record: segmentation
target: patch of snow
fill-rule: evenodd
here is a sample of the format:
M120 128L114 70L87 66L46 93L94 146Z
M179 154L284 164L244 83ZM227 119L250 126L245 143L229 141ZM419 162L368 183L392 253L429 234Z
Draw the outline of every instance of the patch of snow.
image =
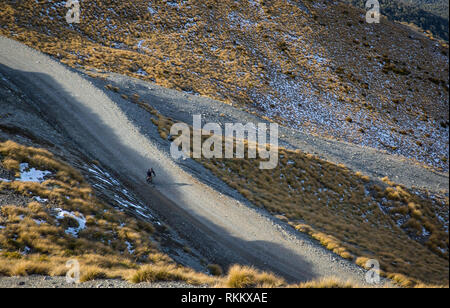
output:
M437 249L438 249L444 254L448 253L447 252L447 249L444 249L440 247L437 247Z
M36 224L40 226L42 224L48 223L44 220L34 219L33 219Z
M422 232L422 236L427 237L428 237L432 234L430 232L423 227Z
M96 183L91 186L103 191L114 191L114 200L117 208L121 211L125 209L133 209L137 213L143 217L148 219L157 220L149 212L145 205L144 205L126 189L111 175L107 172L101 169L97 165L93 165L88 168L94 178L100 181L100 183Z
M130 242L126 241L125 243L127 246L128 251L130 254L134 254L135 250L134 251L133 246Z
M142 69L140 67L136 73L137 74L143 76L148 76L148 73Z
M16 180L23 182L30 182L41 183L44 181L44 177L52 173L52 172L48 171L44 171L38 170L34 168L29 168L29 164L27 163L23 163L21 164L20 165L20 176L21 177Z
M82 216L80 217L76 216L74 213L63 210L59 208L54 209L58 212L58 213L56 217L58 219L64 219L66 216L71 218L78 222L78 228L69 227L65 232L65 233L73 236L74 237L78 237L78 233L86 228L86 220L83 215L79 214Z
M48 202L48 199L42 198L38 196L34 196L34 199L39 202L41 203L45 203Z
M158 12L149 5L148 8L148 12L152 15L158 14L156 13Z
M149 219L154 217L151 216L146 214L145 214L141 211L140 210L136 210L137 213L144 217Z
M26 246L21 254L24 255L25 255L31 252L31 248L30 248L27 246Z

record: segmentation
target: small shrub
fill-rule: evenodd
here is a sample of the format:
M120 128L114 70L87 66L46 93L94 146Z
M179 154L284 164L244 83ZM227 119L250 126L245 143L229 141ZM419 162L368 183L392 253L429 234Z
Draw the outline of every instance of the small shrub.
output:
M6 169L10 171L19 171L20 169L20 164L17 160L9 158L5 158L7 159L3 160L2 164L4 167Z
M316 288L333 289L340 289L347 288L345 289L354 288L359 288L359 286L351 282L344 282L340 280L337 278L325 278L315 281L307 282L299 284L297 287L307 289L311 288L318 289Z
M211 264L207 266L208 271L214 276L222 276L223 274L223 270L220 265L215 264Z
M271 287L280 287L285 284L283 280L271 274L263 272L264 273L259 272L253 268L245 266L234 265L234 266L230 268L228 275L226 278L225 286L229 288L248 288Z
M13 267L11 271L11 275L16 276L20 276L41 275L48 275L50 271L50 269L49 265L38 262L27 261L23 261L18 263Z
M105 272L101 269L96 267L90 267L86 269L82 269L82 274L80 278L81 283L82 282L85 282L99 279L103 279L107 278L107 276Z

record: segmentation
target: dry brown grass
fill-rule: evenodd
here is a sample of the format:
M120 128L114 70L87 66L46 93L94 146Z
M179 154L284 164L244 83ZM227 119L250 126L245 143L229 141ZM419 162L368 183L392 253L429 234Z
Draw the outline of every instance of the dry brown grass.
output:
M429 124L429 132L439 137L441 127L448 126L447 108L448 104L448 68L431 55L437 47L442 54L448 55L448 46L435 47L436 42L419 37L421 48L412 48L409 39L397 40L395 49L386 49L392 37L407 38L409 33L406 28L394 26L385 20L373 30L373 37L367 37L366 24L358 22L360 12L339 3L331 10L316 10L311 3L305 3L314 16L313 20L295 5L284 1L263 4L263 16L256 15L246 2L239 5L225 1L216 4L206 0L200 2L211 9L206 10L200 5L182 6L179 10L154 4L159 13L155 17L148 12L146 3L136 2L131 6L126 2L114 3L130 15L119 18L105 8L102 1L84 1L81 5L94 5L104 12L116 30L109 31L104 18L95 18L93 10L84 10L84 17L90 21L76 26L80 32L67 28L64 20L65 8L59 8L53 12L54 19L38 18L36 13L52 5L30 1L1 3L0 20L5 27L0 28L1 33L52 55L72 66L111 71L155 82L164 87L193 92L229 103L251 106L254 102L251 92L276 97L280 95L271 85L270 63L276 63L279 71L290 78L302 78L309 81L302 94L321 100L320 92L339 98L345 106L352 106L355 114L366 109L369 121L381 119L392 126L392 134L401 141L412 143L407 152L422 155L425 142L412 138L415 130L393 120L401 114L412 120L420 117L424 123L441 123L437 128ZM232 187L238 190L255 204L287 218L297 225L305 220L316 231L333 237L333 241L322 236L323 242L346 257L371 255L379 258L387 272L400 273L437 283L448 280L448 232L444 232L438 218L448 210L448 202L433 203L426 197L406 196L388 178L379 195L367 183L367 177L360 177L339 166L287 151L285 157L295 162L294 168L283 164L274 176L263 172L255 177L251 164L234 161L209 161L203 163ZM234 11L256 26L230 28L228 15ZM319 51L334 62L329 68L309 56ZM354 137L357 143L364 130L353 120L345 134L355 131ZM303 122L306 131L327 134L330 127L322 128ZM21 193L40 191L37 186L15 185ZM167 138L166 124L158 118L161 137ZM359 69L363 67L375 68L381 65L385 67L385 73ZM421 209L411 210L407 205L411 202L421 205ZM276 182L270 179L287 173L286 179ZM57 199L59 191L55 190L44 194ZM211 21L219 31L208 34ZM340 19L344 13L352 22L342 23ZM135 47L140 40L144 41L145 50ZM384 88L387 77L390 85L388 96ZM148 25L153 30L142 31L141 24ZM425 237L420 234L424 229L432 235ZM136 74L139 68L146 72L146 76ZM18 166L11 161L8 165L12 170ZM395 151L398 146L388 146L386 150ZM228 177L227 168L231 168L233 177ZM299 39L286 39L286 33ZM447 152L441 161L449 161ZM371 192L368 198L364 192L365 188ZM380 204L390 215L380 211ZM355 59L348 63L348 54ZM317 192L324 187L329 192ZM184 30L186 24L193 25Z
M296 230L305 233L309 235L320 242L324 246L338 255L345 259L352 260L354 259L354 256L345 249L342 245L339 240L338 240L332 236L327 235L321 232L318 232L311 228L311 226L303 224L295 225Z
M135 283L145 282L168 281L174 281L185 282L189 284L195 285L199 285L206 284L211 285L217 282L219 280L205 274L198 273L190 269L174 266L176 265L147 265L142 267L134 273L129 277L129 281Z
M35 262L27 261L20 261L16 263L15 263L13 267L9 270L9 274L12 276L19 276L40 275L49 275L51 269L49 265L47 264Z
M133 218L122 212L102 203L96 198L93 190L77 170L59 160L46 150L23 146L11 141L0 143L0 157L3 167L17 172L16 165L8 162L26 163L41 170L49 170L53 173L42 183L21 182L17 181L7 182L0 182L0 189L14 192L29 197L38 197L48 199L48 203L31 202L26 206L13 204L0 206L0 246L2 250L0 254L0 275L64 275L67 271L65 265L68 260L75 259L79 261L81 268L81 282L102 278L117 278L128 279L131 275L146 272L149 268L160 269L155 279L168 279L180 274L186 282L203 283L208 281L208 276L199 274L189 269L177 266L171 258L156 249L157 244L150 240L155 228L150 223ZM86 220L86 228L78 233L78 238L64 232L69 227L78 227L78 223L73 218L56 219L55 208L60 208ZM133 252L128 252L128 244L133 245ZM165 270L167 276L162 275Z
M362 287L354 283L349 281L346 282L341 280L337 278L332 277L330 278L320 279L320 280L303 283L300 284L295 287L306 289L314 288L315 289L343 289L356 288L360 288Z
M32 166L46 170L52 170L53 174L44 183L0 182L0 189L12 191L27 196L38 196L42 198L49 198L50 202L45 204L33 201L25 205L1 205L0 210L0 225L5 228L0 229L0 276L18 276L39 275L64 276L67 272L66 262L75 259L80 263L81 282L99 279L119 278L135 283L165 281L179 281L194 285L206 285L218 287L274 287L287 286L283 279L277 277L272 274L237 265L233 266L225 277L221 266L209 264L208 269L212 276L176 264L169 256L158 251L155 244L149 240L154 230L151 224L128 216L122 212L100 202L95 196L94 192L78 171L56 158L46 150L23 146L11 141L0 143L0 157L3 161L15 158L19 163L27 162ZM79 232L76 238L65 233L66 227L76 227L76 221L69 219L56 220L54 213L56 206L79 216L83 215L86 219L86 229ZM132 243L135 252L129 253L125 242Z
M220 159L205 160L197 160L255 205L265 208L276 216L281 217L299 231L306 233L343 258L355 261L362 257L379 259L384 274L393 277L408 276L410 283L406 284L399 281L400 285L414 285L423 282L438 284L448 284L448 232L444 231L444 225L438 217L448 217L448 198L436 200L425 193L417 194L395 183L387 178L376 184L368 177L360 173L354 173L343 165L336 165L300 151L280 150L280 164L276 170L253 172L258 169L259 160ZM162 138L167 139L167 133L175 122L158 113L151 107L146 107L151 111L153 123L157 126ZM429 235L423 236L424 229Z
M222 286L229 288L275 288L282 287L286 286L286 282L272 274L258 271L251 267L235 265L236 266L231 267L228 274L225 279L224 285Z
M90 266L92 267L87 267L83 268L82 276L80 278L80 282L85 282L99 279L103 279L108 278L107 272L98 267L94 267Z
M414 127L415 119L426 119L433 139L440 135L439 123L448 126L447 106L448 100L448 61L443 57L435 57L436 50L448 57L448 46L436 46L437 42L418 36L418 48L411 43L409 29L383 19L376 27L362 23L360 11L339 2L330 4L327 10L318 9L310 2L304 2L313 17L290 1L260 2L260 10L248 2L237 4L230 0L222 1L203 0L174 8L161 1L151 4L157 14L150 14L146 1L113 1L115 10L110 10L104 1L86 0L81 3L84 22L69 28L64 18L67 10L63 7L51 9L52 4L30 0L18 2L10 0L1 2L0 21L3 26L0 33L52 55L71 66L115 72L150 81L169 88L196 93L226 102L248 107L257 105L256 111L262 114L273 107L262 104L254 93L284 102L286 96L273 82L273 74L306 85L299 89L299 94L325 104L332 98L341 102L343 108L333 109L348 127L341 132L333 127L320 125L307 121L299 123L307 132L338 136L357 143L369 133L369 124L381 121L395 128L392 132L399 145L383 145L375 140L374 145L395 153L401 143L406 143L411 157L427 155L420 144L425 142L398 133ZM288 116L296 113L292 106L284 108L272 117L285 123L290 121ZM349 119L348 108L355 114L365 111L365 117ZM311 55L319 55L331 63L322 63ZM406 115L409 121L394 121ZM396 38L395 48L386 48L392 45L392 38ZM448 168L448 164L437 163L438 167ZM389 92L383 88L389 79ZM115 15L120 11L127 11L126 15ZM50 14L52 19L40 16ZM342 22L343 16L351 22ZM446 152L443 158L449 160ZM368 36L368 26L372 35Z
M288 218L298 230L306 232L329 249L347 259L353 259L357 256L369 255L380 260L383 269L387 272L395 273L399 272L419 280L435 283L448 283L448 235L437 216L446 217L445 212L448 208L448 201L437 204L425 196L417 196L398 186L390 187L380 194L372 190L366 180L353 175L348 169L288 151L281 151L281 163L278 169L268 172L260 171L255 174L252 170L257 170L257 161L251 163L234 160L224 160L202 161L204 165L257 206L262 206L274 214L280 214ZM392 212L388 210L406 206L407 211L402 214ZM411 203L420 204L420 209L407 207ZM422 236L423 230L427 230L432 235ZM290 166L287 161L295 162ZM308 223L297 223L300 220Z

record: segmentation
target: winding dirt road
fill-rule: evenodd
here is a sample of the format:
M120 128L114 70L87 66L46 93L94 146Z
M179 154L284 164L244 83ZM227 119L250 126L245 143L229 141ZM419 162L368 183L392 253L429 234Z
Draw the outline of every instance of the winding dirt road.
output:
M334 276L364 284L364 272L356 266L339 258L306 236L294 232L262 211L251 208L228 196L222 194L197 180L181 168L157 148L150 138L143 135L118 106L101 90L72 70L43 54L12 40L0 37L0 74L23 92L46 120L72 140L89 156L121 175L122 180L135 190L137 194L175 230L211 261L224 265L237 263L253 265L258 268L272 271L284 277L289 281L304 281L324 277ZM158 178L162 178L167 185L163 185L156 190L147 188L142 172L152 165L158 172Z

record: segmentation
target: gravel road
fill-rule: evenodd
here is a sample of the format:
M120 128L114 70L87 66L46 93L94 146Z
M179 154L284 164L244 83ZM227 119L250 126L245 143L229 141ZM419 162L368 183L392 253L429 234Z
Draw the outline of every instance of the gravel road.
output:
M364 270L336 256L305 235L295 232L263 211L255 209L235 198L221 193L188 173L159 148L154 139L155 131L144 132L127 115L136 113L125 111L101 89L75 71L64 66L48 57L17 42L0 37L0 72L7 80L25 93L33 105L40 110L42 116L62 133L73 140L86 155L96 159L115 172L134 189L144 202L165 219L170 226L185 237L190 243L210 260L223 265L228 265L236 263L253 265L258 268L275 272L291 282L296 282L331 276L364 284ZM144 182L144 171L152 165L158 172L156 189L150 188Z

